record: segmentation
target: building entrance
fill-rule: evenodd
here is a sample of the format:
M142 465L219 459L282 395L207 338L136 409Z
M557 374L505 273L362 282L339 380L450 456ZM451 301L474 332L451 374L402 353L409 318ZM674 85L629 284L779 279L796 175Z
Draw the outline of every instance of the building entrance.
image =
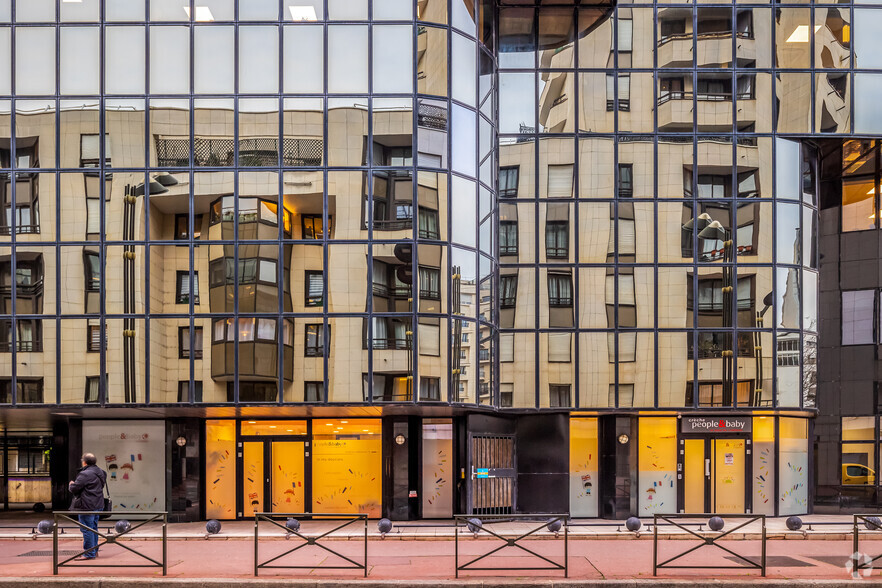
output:
M240 517L253 517L255 512L272 512L295 513L306 512L308 487L307 478L311 463L306 423L295 421L259 421L252 423L242 423L241 433L239 503Z
M684 513L745 513L748 506L746 493L748 441L743 438L721 437L683 439Z

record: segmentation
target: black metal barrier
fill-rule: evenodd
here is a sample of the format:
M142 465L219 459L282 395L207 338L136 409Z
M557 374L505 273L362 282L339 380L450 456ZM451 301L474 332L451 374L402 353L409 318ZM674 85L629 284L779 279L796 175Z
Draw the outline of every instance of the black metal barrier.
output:
M720 515L712 514L686 514L654 515L653 542L653 575L657 576L658 569L759 569L764 578L766 574L766 515L750 514L726 514L724 518L745 520L729 530L715 535L710 535L711 531L701 534L689 528L683 523L678 523L677 520L715 517ZM658 531L659 519L689 533L702 542L662 562L658 563ZM720 540L755 521L761 521L761 557L759 562L735 552L719 543ZM742 565L672 565L683 557L706 546L712 546L720 549L741 561Z
M365 578L368 574L368 514L310 513L255 513L254 534L254 575L258 577L259 569L363 569ZM337 531L357 522L362 520L363 526L364 563L361 563L328 547L319 542ZM305 541L291 549L262 562L259 558L259 529L261 520L285 531L286 537L295 536ZM273 563L307 546L316 546L348 562L350 565L270 565ZM344 522L330 530L314 536L309 536L300 532L299 524L295 529L274 519L282 517L297 519L311 518L344 520Z
M58 575L59 568L64 567L70 568L79 567L129 568L140 567L161 567L163 576L167 575L167 511L120 513L115 514L136 517L140 519L123 531L114 534L108 529L107 533L103 533L99 530L91 529L80 523L77 517L81 515L107 515L105 511L55 511L54 515L53 534L53 574ZM63 520L73 522L76 528L89 530L97 535L103 540L90 550L84 550L59 562L58 540L59 536L59 520ZM146 524L157 521L161 522L162 557L159 561L126 545L120 539ZM117 564L102 564L90 562L82 564L74 564L68 563L93 549L97 551L101 546L115 544L152 563L134 564L123 563Z
M542 515L529 514L515 515L511 514L499 515L455 515L455 562L456 568L455 577L459 578L460 571L497 571L504 570L521 571L564 570L564 577L568 577L568 532L567 521L569 517L569 513ZM464 526L477 537L482 531L504 542L504 544L461 565L459 551L460 529ZM473 565L508 547L515 547L530 555L547 563L545 567L477 567ZM548 529L558 538L562 531L563 539L563 564L556 562L518 543L534 535L544 529ZM536 521L541 516L543 521L536 527L515 537L507 537L488 528L484 524L503 521L507 522ZM557 531L551 531L550 527L555 526L559 522L561 528Z
M854 579L860 578L860 570L866 570L865 574L869 575L874 566L874 562L882 558L882 554L874 556L863 554L859 551L859 547L860 525L863 525L867 531L877 531L882 530L882 521L877 514L855 514L853 517L853 552L850 557L851 565L851 572Z

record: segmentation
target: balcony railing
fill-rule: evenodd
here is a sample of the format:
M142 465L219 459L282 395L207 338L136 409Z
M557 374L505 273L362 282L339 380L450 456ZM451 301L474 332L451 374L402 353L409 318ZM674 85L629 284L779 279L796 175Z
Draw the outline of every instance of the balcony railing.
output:
M232 166L234 162L235 140L231 138L197 138L193 142L193 158L195 166ZM309 167L322 165L323 141L317 138L285 138L282 142L282 166ZM278 140L274 138L248 138L239 140L239 166L278 166ZM190 147L190 139L174 138L155 138L157 163L161 167L184 167L189 165Z
M19 340L15 342L16 351L21 352L42 352L43 348L42 341L27 341ZM0 343L0 352L11 352L13 346L12 342L4 341Z
M411 348L410 340L406 338L382 337L375 337L373 340L373 349L378 350L407 350Z

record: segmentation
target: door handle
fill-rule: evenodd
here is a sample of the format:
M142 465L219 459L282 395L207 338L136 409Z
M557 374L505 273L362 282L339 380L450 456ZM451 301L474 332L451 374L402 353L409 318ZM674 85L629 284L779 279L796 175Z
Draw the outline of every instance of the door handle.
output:
M706 457L705 462L705 475L706 477L710 477L711 473L710 472L710 459Z

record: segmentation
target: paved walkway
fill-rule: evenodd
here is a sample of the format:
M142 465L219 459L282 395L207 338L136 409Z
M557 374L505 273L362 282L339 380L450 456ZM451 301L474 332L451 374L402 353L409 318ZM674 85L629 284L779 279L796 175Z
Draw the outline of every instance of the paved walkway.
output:
M514 570L518 568L550 567L564 561L564 537L544 530L522 543L545 560L482 533L478 538L462 532L458 543L453 541L452 521L397 524L392 533L380 537L374 520L368 523L368 581L435 580L438 584L455 578L457 548L460 566L500 546L499 552L470 566L493 568L460 572L461 581L513 580L542 585L565 578L562 570ZM853 551L850 517L807 516L804 520L822 524L804 532L785 531L783 518L768 520L767 578L799 580L791 588L811 579L849 580L845 565ZM225 522L221 533L206 538L204 523L173 524L169 526L168 577L183 579L225 578L229 580L254 577L253 521ZM578 521L570 529L566 560L570 578L588 581L615 580L652 580L652 533L631 534L606 521ZM342 556L358 562L364 561L364 524L357 523L334 534L325 545L338 554L287 535L280 529L262 525L258 559L264 562L300 545L299 550L277 559L276 564L304 566L299 569L261 569L260 578L338 579L346 583L365 583L363 570L328 569L335 565L349 565ZM31 528L42 516L0 517L0 588L5 588L4 578L42 578L37 585L45 585L52 574L52 535L31 535ZM689 579L700 585L710 585L710 578L762 582L759 570L723 569L743 563L738 557L715 546L703 546L677 562L684 565L706 566L710 569L683 569L659 570L659 579ZM74 562L79 568L61 568L60 577L72 579L110 577L140 579L160 577L162 570L146 567L109 568L96 566L149 564L119 545L104 545L96 562ZM702 543L685 531L660 526L659 562ZM757 522L721 545L734 552L758 562L761 552ZM156 526L138 531L125 543L159 561L163 543L156 540L159 530ZM78 530L72 528L60 535L59 548L63 558L76 554L82 544ZM860 551L874 556L882 554L882 530L861 534ZM502 523L489 526L494 532L507 537L520 535L537 526L532 523ZM331 521L303 521L300 533L313 537L341 523ZM702 535L708 532L705 520L693 519L693 528ZM738 525L737 518L728 518L724 531ZM882 578L878 570L872 577Z

